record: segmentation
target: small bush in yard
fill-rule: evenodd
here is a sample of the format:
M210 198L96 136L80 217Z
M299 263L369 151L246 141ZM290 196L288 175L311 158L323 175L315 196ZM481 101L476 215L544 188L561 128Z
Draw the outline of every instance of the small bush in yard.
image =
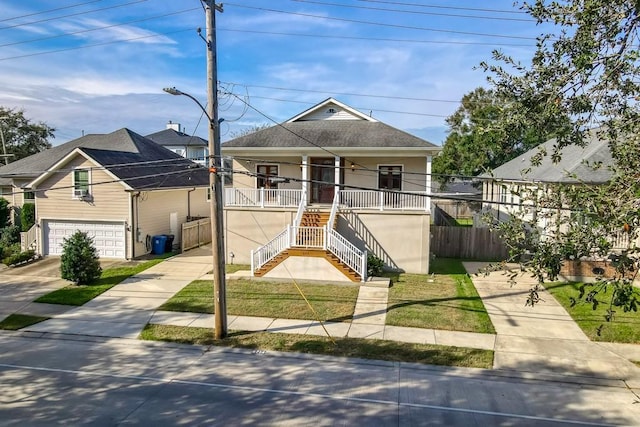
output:
M0 197L0 228L4 228L5 227L9 224L10 220L10 209L8 200L4 198Z
M99 278L102 272L99 262L99 257L92 238L85 232L77 231L71 237L64 239L62 255L61 256L61 274L62 278L72 281L79 285L87 284Z
M373 277L382 275L384 266L384 262L378 257L371 253L367 253L367 277Z
M0 246L7 247L20 242L20 236L21 228L18 226L8 226L0 229Z
M35 251L31 250L23 251L25 252L20 252L18 247L18 251L10 255L3 259L3 263L9 266L21 263L29 260L34 257Z

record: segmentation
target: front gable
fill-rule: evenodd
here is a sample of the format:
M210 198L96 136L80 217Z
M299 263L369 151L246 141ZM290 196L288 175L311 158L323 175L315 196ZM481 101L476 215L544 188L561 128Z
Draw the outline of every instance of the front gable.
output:
M286 123L290 123L307 121L328 120L355 120L372 122L376 122L378 121L332 98L328 98L328 99L286 121Z

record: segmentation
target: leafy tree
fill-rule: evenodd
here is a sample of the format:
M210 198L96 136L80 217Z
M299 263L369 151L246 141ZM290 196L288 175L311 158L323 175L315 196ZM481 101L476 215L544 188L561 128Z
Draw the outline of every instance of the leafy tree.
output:
M102 270L99 261L99 257L92 238L86 233L78 230L68 238L65 238L63 242L63 251L61 257L61 278L72 281L79 285L85 285L100 277Z
M233 131L229 134L232 139L238 138L244 136L266 129L272 126L271 124L265 123L261 123L263 124L254 125L248 128L243 129L238 131Z
M516 129L507 129L493 126L493 123L507 113L509 106L506 100L497 95L495 91L480 87L463 96L460 107L450 116L446 120L450 128L448 136L444 143L442 152L433 160L433 173L443 175L443 182L453 175L474 176L501 165L545 141L549 135L536 133L528 126L523 126Z
M519 258L525 251L535 254L526 266L532 269L540 281L554 279L560 262L585 256L606 257L612 260L617 272L610 277L603 277L592 290L579 296L594 307L606 300L609 308L606 320L612 320L616 310L635 311L640 300L631 283L638 271L640 252L635 243L640 236L640 155L640 52L638 42L640 34L639 3L620 0L573 0L553 1L537 0L531 4L524 4L523 8L541 24L551 24L556 31L538 37L537 49L529 66L519 63L499 52L494 52L494 61L481 64L488 71L497 95L512 107L493 124L499 130L530 128L539 133L554 133L558 142L550 153L541 152L536 161L546 154L558 161L563 147L572 144L584 145L588 132L596 132L598 137L608 142L615 163L610 167L611 179L604 185L550 185L543 191L530 193L528 200L539 206L541 215L553 215L555 227L544 230L544 238L535 237L536 225L516 219L509 224L496 224L504 233L511 246L513 258ZM611 241L623 238L628 242L623 252L613 251ZM521 244L524 235L534 237Z
M24 232L28 231L35 223L35 203L25 203L22 208L20 213L22 230Z
M24 112L11 109L0 106L0 129L4 138L6 150L7 154L14 154L6 159L10 162L15 161L50 148L49 138L53 138L55 130L44 123L34 123L24 116ZM5 163L1 160L0 165Z
M10 213L9 202L4 198L0 197L0 229L4 228L9 224L10 220Z

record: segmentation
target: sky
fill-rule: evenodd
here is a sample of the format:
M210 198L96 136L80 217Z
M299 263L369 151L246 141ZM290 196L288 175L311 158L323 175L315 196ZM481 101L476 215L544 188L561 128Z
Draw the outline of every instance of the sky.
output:
M479 62L491 60L493 50L499 50L526 63L531 59L540 28L510 0L448 0L234 0L223 3L223 13L216 12L216 32L221 128L223 143L246 129L283 122L331 96L387 124L441 146L447 134L446 118L458 108L461 97L479 86L488 86ZM161 88L173 86L206 104L206 45L196 29L200 28L205 36L205 14L200 0L5 0L0 11L0 106L23 111L30 120L45 123L56 129L54 146L91 133L109 133L125 127L145 136L164 129L169 121L181 124L185 132L207 138L207 125L199 107L186 97L167 95Z

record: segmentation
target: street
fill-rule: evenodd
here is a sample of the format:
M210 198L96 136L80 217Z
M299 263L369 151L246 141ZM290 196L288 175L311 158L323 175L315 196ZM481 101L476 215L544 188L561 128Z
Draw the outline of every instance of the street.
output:
M455 426L524 425L549 426L589 425L640 425L640 404L637 397L619 381L543 376L539 379L522 373L428 366L314 356L165 344L123 339L99 339L71 340L67 337L0 332L0 383L2 387L0 406L0 424L4 426L24 426L60 424L77 425L87 424L108 426L126 424L159 425L333 425L392 426L451 425Z

